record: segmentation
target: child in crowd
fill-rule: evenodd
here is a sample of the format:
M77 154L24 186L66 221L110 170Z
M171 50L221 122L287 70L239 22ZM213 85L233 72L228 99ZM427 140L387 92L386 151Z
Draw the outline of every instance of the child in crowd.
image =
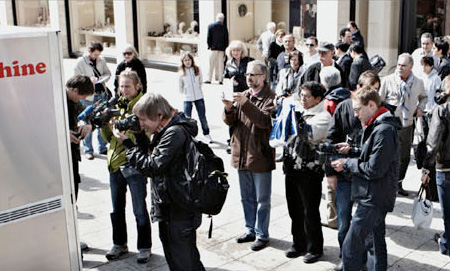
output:
M208 144L212 141L205 113L205 107L202 90L202 75L201 71L199 67L195 65L194 57L190 52L186 52L181 55L181 62L179 68L180 73L179 84L179 89L181 93L185 95L184 106L184 112L187 117L191 117L192 108L192 104L194 103L199 117L204 136Z

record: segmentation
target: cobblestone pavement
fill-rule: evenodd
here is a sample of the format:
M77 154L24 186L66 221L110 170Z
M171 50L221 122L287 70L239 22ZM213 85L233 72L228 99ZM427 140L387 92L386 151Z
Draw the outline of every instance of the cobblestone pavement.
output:
M285 258L284 251L291 245L290 222L285 199L284 177L279 162L273 174L272 210L271 215L269 247L257 252L250 251L249 244L236 244L235 237L245 232L243 214L240 200L236 170L232 169L229 164L229 155L225 152L228 130L221 119L223 106L220 100L222 86L214 83L203 86L207 115L212 137L216 143L210 145L218 155L224 159L231 187L223 211L214 218L214 227L212 239L207 238L209 219L205 217L198 231L198 245L201 255L201 259L207 270L226 271L278 270L282 271L297 270L328 270L338 263L338 252L337 231L323 227L324 239L324 255L319 262L312 264L304 264L302 258L292 259ZM143 270L168 271L158 234L158 224L152 224L152 237L153 243L151 260L145 264L136 264L136 231L135 222L131 207L131 200L128 193L127 217L129 246L130 252L116 261L108 262L104 255L112 246L112 235L109 214L112 210L109 188L109 179L106 164L106 156L95 154L95 159L91 161L83 159L80 169L82 180L78 201L78 225L80 240L89 244L90 250L84 253L83 269L104 271ZM412 161L403 185L410 193L410 197L398 197L394 212L388 214L386 221L387 229L386 236L389 270L421 271L450 270L450 257L439 254L437 245L433 240L433 235L443 230L443 222L439 204L434 202L434 219L429 230L415 230L410 217L414 197L419 186L420 173ZM176 73L152 69L147 69L149 91L161 93L177 108L182 110L182 97L178 92L178 77ZM75 59L64 59L66 79L72 74ZM323 199L320 207L322 220L326 222L326 204L325 200L326 182L323 181ZM115 72L115 65L110 64L111 71ZM108 84L112 89L113 79ZM197 117L195 111L192 116Z

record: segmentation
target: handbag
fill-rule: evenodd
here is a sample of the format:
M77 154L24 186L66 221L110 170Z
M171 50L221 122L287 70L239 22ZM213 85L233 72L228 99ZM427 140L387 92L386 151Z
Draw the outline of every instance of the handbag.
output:
M412 213L411 217L415 228L418 229L426 229L430 228L433 216L433 205L431 201L426 199L422 195L426 187L422 184L419 190L418 195L414 200Z

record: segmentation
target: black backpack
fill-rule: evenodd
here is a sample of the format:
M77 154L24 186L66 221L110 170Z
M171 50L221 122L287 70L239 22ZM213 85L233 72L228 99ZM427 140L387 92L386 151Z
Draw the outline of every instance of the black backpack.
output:
M193 157L194 165L187 165L185 171L186 177L191 183L190 187L191 201L194 207L199 213L207 214L211 221L209 229L208 237L211 238L212 232L212 215L216 215L220 213L225 202L229 187L227 178L228 174L224 172L224 167L223 160L214 154L213 150L206 144L197 140L191 136L191 141L189 147L189 152L187 155Z

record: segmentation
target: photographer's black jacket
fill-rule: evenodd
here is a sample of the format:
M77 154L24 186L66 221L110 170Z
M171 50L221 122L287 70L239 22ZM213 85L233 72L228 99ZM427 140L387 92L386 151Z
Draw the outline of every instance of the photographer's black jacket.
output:
M153 222L167 221L173 216L180 218L190 218L200 214L194 211L190 208L191 204L189 191L189 183L186 179L185 172L185 168L187 164L194 164L193 157L188 155L190 151L190 136L197 136L198 130L196 121L185 117L183 113L179 113L173 117L171 121L160 131L154 134L148 149L144 149L133 144L131 140L127 139L122 143L126 148L127 157L131 165L146 176L150 177L151 181L152 206L150 214Z
M361 154L359 158L349 158L344 165L344 171L349 172L352 176L352 185L351 192L352 200L366 206L375 207L388 212L393 210L395 202L398 185L398 180L400 160L400 143L397 130L401 129L402 125L399 118L393 115L389 111L380 115L370 124L365 128L363 134Z
M359 147L361 141L362 131L362 126L360 120L354 116L354 112L353 108L352 99L348 98L338 104L333 116L326 140L328 142L334 144L340 143L348 141L348 138L351 139L351 145L354 147ZM343 176L335 171L328 163L325 168L325 172L327 176L336 175L343 177L345 180L349 179L348 176Z

